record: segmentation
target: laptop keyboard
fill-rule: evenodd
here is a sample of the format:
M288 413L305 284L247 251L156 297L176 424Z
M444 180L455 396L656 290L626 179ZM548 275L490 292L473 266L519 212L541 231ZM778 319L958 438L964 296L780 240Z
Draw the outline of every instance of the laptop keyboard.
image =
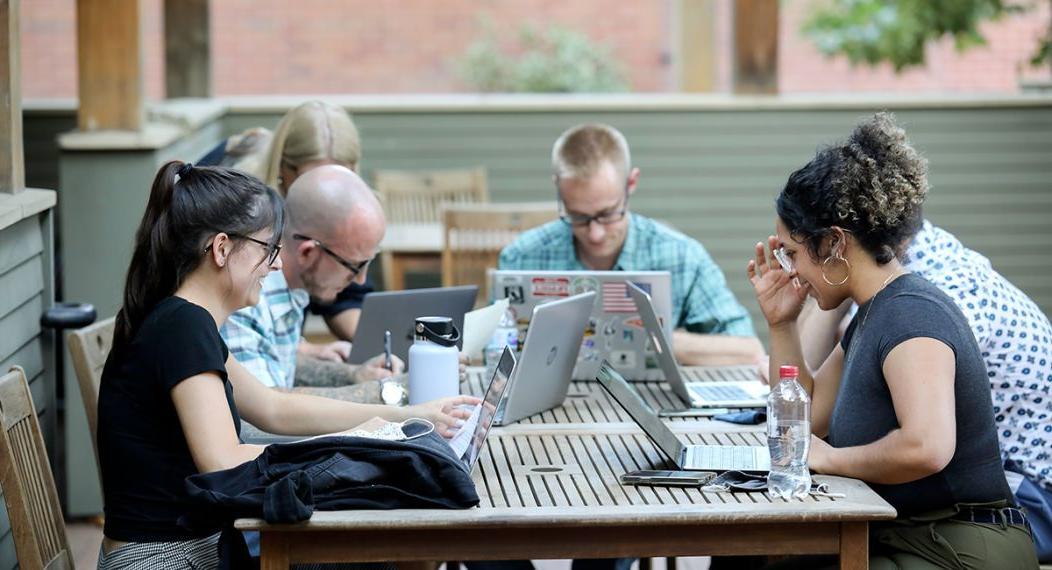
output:
M720 381L747 381L745 382L757 381L759 378L758 372L754 367L734 366L732 367L717 367L709 368L687 367L681 368L681 374L685 380L697 382Z
M706 385L704 382L687 387L697 399L705 401L732 401L753 400L757 398L739 386L729 385Z
M754 448L746 446L720 446L707 445L703 446L690 446L686 448L686 462L688 467L707 469L746 470L753 470L757 468Z

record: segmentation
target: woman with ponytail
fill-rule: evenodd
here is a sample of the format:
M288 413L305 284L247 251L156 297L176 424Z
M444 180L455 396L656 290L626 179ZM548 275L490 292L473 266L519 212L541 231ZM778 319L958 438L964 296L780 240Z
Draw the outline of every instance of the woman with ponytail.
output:
M270 432L291 435L313 435L346 430L377 416L394 422L416 416L433 422L439 434L451 435L451 428L468 414L456 405L477 403L477 398L455 397L408 408L363 405L268 389L231 358L218 330L232 312L258 302L263 278L281 267L279 252L284 219L281 197L259 180L231 169L170 162L157 173L136 238L111 352L105 366L100 387L98 437L106 520L98 568L213 568L218 562L218 528L203 532L188 531L177 524L186 504L184 478L197 473L227 469L256 458L265 447L240 443L240 417Z

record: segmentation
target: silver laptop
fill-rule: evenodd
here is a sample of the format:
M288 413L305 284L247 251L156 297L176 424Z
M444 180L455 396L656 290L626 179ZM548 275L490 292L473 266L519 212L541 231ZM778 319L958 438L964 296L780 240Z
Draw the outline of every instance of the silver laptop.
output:
M479 410L475 425L465 450L460 457L470 471L475 464L483 449L490 429L494 423L494 419L500 403L510 385L514 383L512 379L516 363L512 350L505 348L503 352L487 389Z
M574 380L590 380L594 378L601 362L606 359L626 377L633 380L659 380L663 377L656 361L647 358L645 330L625 284L626 279L649 291L669 339L672 331L670 273L663 271L641 272L593 271L531 271L493 270L490 274L491 293L495 299L508 298L520 328L527 328L535 307L549 302L581 293L595 291L598 297L588 321L573 375Z
M348 362L358 364L384 352L384 332L390 330L392 334L392 352L404 361L408 360L408 350L414 339L413 330L416 317L426 316L443 316L452 318L458 330L463 331L464 314L473 308L479 287L473 285L443 288L432 288L370 293L365 297L359 322Z
M648 334L659 364L674 393L690 406L699 408L706 407L748 408L765 407L769 388L760 382L758 373L754 373L756 377L751 381L685 381L664 331L659 325L650 296L646 291L629 282L628 287Z
M588 319L597 298L596 292L589 292L537 306L534 310L515 372L513 385L508 391L497 421L498 425L505 425L561 405L566 397Z
M622 406L650 439L654 442L663 455L679 469L684 470L717 471L733 470L755 472L765 472L770 470L770 459L768 449L762 446L684 445L678 438L644 402L623 377L607 363L603 363L596 378L602 386L618 404Z

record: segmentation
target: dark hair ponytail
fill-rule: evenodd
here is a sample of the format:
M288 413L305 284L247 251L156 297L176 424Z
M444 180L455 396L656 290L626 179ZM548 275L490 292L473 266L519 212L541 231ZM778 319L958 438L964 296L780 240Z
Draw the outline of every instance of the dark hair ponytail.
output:
M233 169L217 167L194 167L188 163L173 161L162 166L154 179L145 212L135 236L135 244L125 283L122 308L116 315L114 349L120 349L128 344L145 318L158 302L174 293L190 273L196 269L203 259L208 242L219 232L247 236L269 227L273 229L272 243L280 242L284 224L283 205L277 193L257 179Z

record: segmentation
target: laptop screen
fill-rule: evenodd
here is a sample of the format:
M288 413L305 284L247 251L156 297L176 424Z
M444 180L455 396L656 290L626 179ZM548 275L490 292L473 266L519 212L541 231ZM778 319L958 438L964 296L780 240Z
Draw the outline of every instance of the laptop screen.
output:
M650 338L657 356L658 363L663 372L665 379L670 385L675 393L686 402L690 403L691 399L680 373L671 345L668 340L656 314L651 297L646 291L630 282L626 282L630 294L638 311L646 332Z
M461 457L470 469L475 463L483 448L487 436L504 393L508 386L515 364L515 357L510 349L505 347L488 387L482 403L478 412L477 423L470 439L467 444L467 449ZM466 427L470 427L470 422Z
M659 372L655 363L647 356L644 329L626 285L626 279L647 290L650 294L656 311L663 319L668 336L672 334L671 274L666 271L543 271L495 270L489 274L493 299L508 298L520 329L528 327L533 310L544 303L582 293L595 291L597 295L582 341L573 375L574 379L593 380L598 370L599 364L604 359L612 363L623 376L634 380L643 380Z
M676 436L649 407L627 382L609 363L604 361L597 375L596 379L618 404L622 406L669 460L678 466L681 460L683 445Z

